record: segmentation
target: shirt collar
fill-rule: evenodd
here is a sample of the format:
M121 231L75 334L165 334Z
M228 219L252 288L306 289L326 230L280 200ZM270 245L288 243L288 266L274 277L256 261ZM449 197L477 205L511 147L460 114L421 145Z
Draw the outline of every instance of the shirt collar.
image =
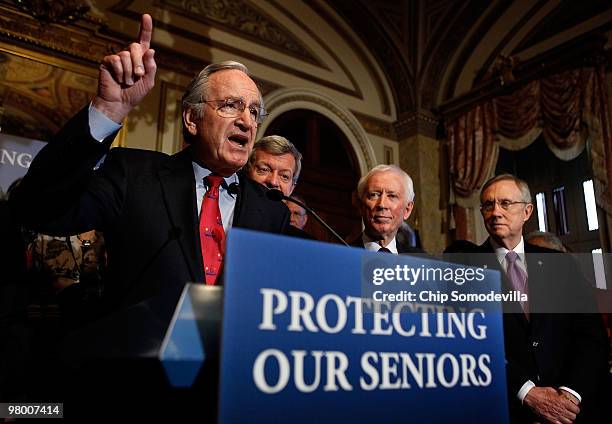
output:
M208 169L201 165L195 161L192 161L192 165L194 172L196 180L197 186L206 188L204 182L204 178L213 173ZM224 177L223 181L221 184L221 188L227 190L228 186L233 183L239 184L239 180L237 174L235 173L227 177ZM229 195L235 196L228 191Z
M362 235L362 239L365 249L371 251L378 251L382 246L375 241L369 238L364 232ZM398 254L395 236L389 243L386 247L390 252L394 254Z
M497 258L500 263L505 260L505 256L510 250L505 247L498 244L491 238L488 238L495 252ZM525 260L525 251L524 240L522 236L518 244L512 250L516 252L523 264Z

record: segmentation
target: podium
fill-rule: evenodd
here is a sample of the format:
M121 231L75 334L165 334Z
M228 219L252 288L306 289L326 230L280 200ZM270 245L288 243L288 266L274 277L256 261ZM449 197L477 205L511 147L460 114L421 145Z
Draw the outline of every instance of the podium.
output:
M219 345L222 314L222 300L223 288L189 282L180 289L169 290L155 297L110 314L67 335L61 344L59 355L63 363L62 373L66 378L55 400L65 402L64 419L79 421L83 419L115 419L119 416L141 420L162 418L186 420L198 415L206 422L216 421L217 412Z
M334 423L339 422L422 422L435 423L508 422L501 306L494 303L484 309L472 304L459 305L457 310L438 308L433 301L399 299L411 292L441 293L437 282L423 281L414 284L396 279L380 283L376 276L392 276L384 270L455 269L459 266L424 258L373 253L364 250L237 229L229 232L223 289L188 283L182 290L136 305L101 321L74 339L73 347L90 344L85 356L101 361L115 373L124 376L124 390L148 405L172 413L223 423L250 422ZM486 270L479 291L500 293L499 272ZM132 390L128 380L137 378L140 393ZM377 300L376 296L387 294L386 300Z

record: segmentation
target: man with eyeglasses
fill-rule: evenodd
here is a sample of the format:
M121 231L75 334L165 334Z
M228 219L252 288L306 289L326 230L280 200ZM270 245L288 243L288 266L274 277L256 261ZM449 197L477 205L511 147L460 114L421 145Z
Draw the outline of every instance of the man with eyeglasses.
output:
M581 285L582 277L576 265L569 256L524 242L522 231L533 210L528 184L514 175L503 174L486 181L481 191L481 212L489 237L483 244L469 249L471 265L485 265L489 268L500 270L502 275L502 292L519 291L527 295L527 302L505 302L503 317L510 418L511 423L558 422L565 423L580 422L595 422L593 405L595 396L605 374L607 351L605 335L600 317L578 307L580 302L589 303L588 295ZM556 313L537 313L543 311Z
M108 150L129 111L142 102L155 84L156 65L150 44L153 27L151 16L143 14L138 42L130 45L129 49L105 57L100 67L98 91L90 105L74 117L34 161L13 204L25 223L54 233L72 234L95 228L104 231L108 249L108 271L106 299L110 309L128 306L157 295L177 294L186 282L201 282L212 285L219 284L224 261L226 234L232 226L283 234L289 229L289 213L285 205L266 199L264 187L236 173L246 164L253 146L258 126L266 116L261 93L244 65L230 61L208 65L188 86L182 100L183 135L188 147L172 156L158 152L119 148ZM93 167L104 157L104 162L96 172ZM169 319L171 310L167 310L163 319Z
M300 230L304 230L305 227L308 221L308 215L306 210L297 204L292 202L285 202L290 212L290 225ZM293 195L292 197L306 205L305 201L302 197L297 195Z

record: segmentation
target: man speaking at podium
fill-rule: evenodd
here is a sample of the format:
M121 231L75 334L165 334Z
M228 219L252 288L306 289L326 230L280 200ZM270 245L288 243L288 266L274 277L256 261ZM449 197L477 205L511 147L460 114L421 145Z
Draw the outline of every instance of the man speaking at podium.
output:
M187 281L219 284L223 263L226 234L230 227L235 226L276 233L286 232L289 216L286 206L266 199L264 187L237 174L249 158L258 126L266 116L262 95L243 64L235 62L224 62L207 66L188 86L182 101L183 132L188 148L172 156L158 152L119 148L108 150L127 114L151 91L155 82L156 64L150 44L153 28L151 16L144 14L142 18L139 39L126 50L105 57L100 67L98 91L90 106L78 113L38 155L15 198L13 205L25 224L52 234L73 234L96 228L104 232L108 251L108 272L105 289L106 310L124 307L154 296L177 295ZM104 158L104 162L96 172L93 168Z

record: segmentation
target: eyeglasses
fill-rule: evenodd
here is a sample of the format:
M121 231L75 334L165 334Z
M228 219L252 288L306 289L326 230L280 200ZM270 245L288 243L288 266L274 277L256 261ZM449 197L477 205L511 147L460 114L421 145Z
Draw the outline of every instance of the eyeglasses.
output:
M213 104L218 115L225 118L234 118L239 116L243 113L247 106L243 99L227 98L222 100L204 100L199 103ZM253 121L259 125L264 121L267 115L265 109L259 105L256 104L248 106L250 115Z
M512 205L519 204L527 204L531 202L517 201L513 201L505 199L500 201L496 200L490 200L486 201L481 204L481 210L488 212L494 210L496 203L504 210L508 210Z

